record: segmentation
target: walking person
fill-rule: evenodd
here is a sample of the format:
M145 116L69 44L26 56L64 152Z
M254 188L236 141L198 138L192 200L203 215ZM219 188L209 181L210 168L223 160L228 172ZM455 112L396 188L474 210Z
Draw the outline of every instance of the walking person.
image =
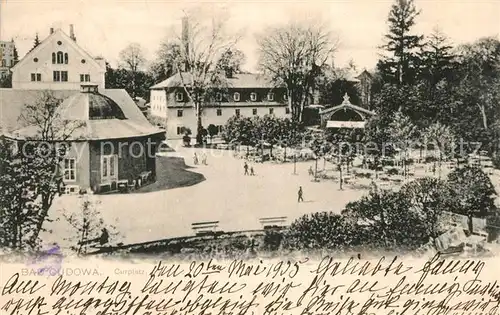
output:
M302 202L304 201L303 198L303 191L301 186L299 186L298 195L298 202Z
M244 175L249 175L248 170L249 166L248 168L248 165L246 161L244 164Z
M250 168L250 174L251 176L255 176L254 169L252 165Z
M198 157L195 151L193 158L194 165L198 165Z
M202 158L202 164L204 165L208 165L207 162L207 157L206 153L203 153Z

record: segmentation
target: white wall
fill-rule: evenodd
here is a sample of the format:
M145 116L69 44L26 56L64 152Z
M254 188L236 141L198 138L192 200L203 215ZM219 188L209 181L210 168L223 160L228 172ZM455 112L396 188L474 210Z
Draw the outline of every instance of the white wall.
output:
M14 89L33 89L78 90L81 84L80 79L80 74L90 74L90 82L98 84L99 89L105 89L105 68L98 64L87 54L82 52L71 39L60 31L58 31L44 41L33 51L26 56L13 70L12 84ZM68 64L52 64L52 52L59 52L68 53ZM68 71L68 82L53 82L53 71ZM41 82L31 81L31 73L41 73ZM35 57L39 60L37 62L33 61ZM81 63L83 58L86 63ZM58 45L59 40L62 44Z
M151 90L150 95L150 103L151 115L162 118L167 118L167 109L166 94L165 90Z
M240 115L243 116L249 117L253 116L253 109L257 107L257 116L263 116L269 113L269 108L273 108L274 112L273 114L277 117L290 117L290 115L286 113L286 106L277 106L273 107L269 106L259 106L251 107L247 106L243 107L226 107L221 106L222 114L221 116L217 116L217 108L204 108L202 118L202 124L206 129L210 124L217 125L225 125L229 118L235 115L235 110L236 108L240 109ZM185 108L168 108L167 113L168 120L167 121L167 139L178 139L182 138L183 134L177 135L177 127L186 127L191 129L193 136L196 135L197 123L197 119L195 113L195 109L192 107L187 107ZM178 117L178 109L183 111L182 117Z

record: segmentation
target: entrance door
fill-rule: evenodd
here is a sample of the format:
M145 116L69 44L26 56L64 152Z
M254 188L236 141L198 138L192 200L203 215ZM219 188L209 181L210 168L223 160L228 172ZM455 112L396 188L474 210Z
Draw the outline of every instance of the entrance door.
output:
M108 155L106 156L102 156L101 163L101 182L104 183L108 183L114 181L116 181L118 177L118 159L117 155Z

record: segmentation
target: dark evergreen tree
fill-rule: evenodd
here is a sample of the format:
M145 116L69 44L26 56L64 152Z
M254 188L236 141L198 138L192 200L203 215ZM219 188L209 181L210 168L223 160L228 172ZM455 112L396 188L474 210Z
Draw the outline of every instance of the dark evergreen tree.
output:
M421 75L423 80L426 84L428 91L428 96L430 100L434 100L434 96L436 89L436 85L444 79L452 80L453 72L453 60L454 56L452 51L453 47L449 44L446 36L436 27L428 38L421 54L422 65L421 70Z
M32 49L36 48L39 44L40 46L40 42L39 38L38 33L36 33L33 46Z
M17 48L15 45L13 38L11 41L13 44L13 57L14 65L19 61L19 57L18 53Z
M378 70L382 73L385 82L404 84L413 83L418 73L419 61L418 50L422 47L421 43L423 36L411 34L411 29L415 24L415 19L419 14L414 4L413 0L396 0L392 7L388 17L389 32L385 36L386 42L382 47L389 55L380 60L377 66Z

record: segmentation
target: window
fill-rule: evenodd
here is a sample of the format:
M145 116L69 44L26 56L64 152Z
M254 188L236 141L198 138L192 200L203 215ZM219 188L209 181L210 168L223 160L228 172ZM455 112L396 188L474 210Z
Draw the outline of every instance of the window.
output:
M35 57L33 60L35 63L38 62L38 58Z
M52 64L55 64L56 62L56 54L54 53L52 53Z
M88 74L80 74L80 82L90 82L90 75Z
M177 102L182 102L183 100L183 93L179 92L177 92L175 96Z
M216 94L216 101L221 102L222 100L222 95L220 92Z
M177 128L177 135L179 135L183 134L184 128L185 127L179 126Z
M240 109L235 109L235 114L236 116L240 116Z
M252 101L256 101L257 99L257 94L254 92L253 91L250 95L251 102Z
M55 82L59 82L61 80L60 75L61 77L61 72L59 71L53 71L53 81Z
M268 101L274 101L274 93L270 92L269 94L268 92Z
M102 156L101 165L101 178L102 182L108 182L106 181L116 180L117 175L118 171L118 167L117 160L118 156L116 155L105 155L107 156Z
M222 116L222 109L217 109L217 116Z
M68 64L68 58L69 60L68 55L68 53L65 53L64 56L64 63L67 64Z
M177 117L183 117L183 110L177 110Z
M269 108L269 114L272 115L274 114L274 108Z
M67 181L75 181L76 179L76 159L74 158L65 158L64 161L63 174L64 172L64 180Z
M58 53L57 51L57 64L63 64L64 62L63 58L64 56L63 52L59 51Z
M85 58L84 60L83 58L81 61L82 64L85 64L86 62Z
M290 110L287 106L285 109L285 113L288 114L290 114Z
M31 81L41 81L41 74L39 73L31 73Z
M58 46L59 45L62 45L62 42L61 41L57 41Z
M235 92L233 96L235 102L236 100L236 102L240 101L240 94L237 92Z
M225 126L221 125L217 125L217 133L219 133L223 132L223 127Z
M252 113L253 115L257 115L257 110L255 107L253 110L252 108Z
M67 82L68 80L68 72L66 71L61 71L61 81L63 82Z

